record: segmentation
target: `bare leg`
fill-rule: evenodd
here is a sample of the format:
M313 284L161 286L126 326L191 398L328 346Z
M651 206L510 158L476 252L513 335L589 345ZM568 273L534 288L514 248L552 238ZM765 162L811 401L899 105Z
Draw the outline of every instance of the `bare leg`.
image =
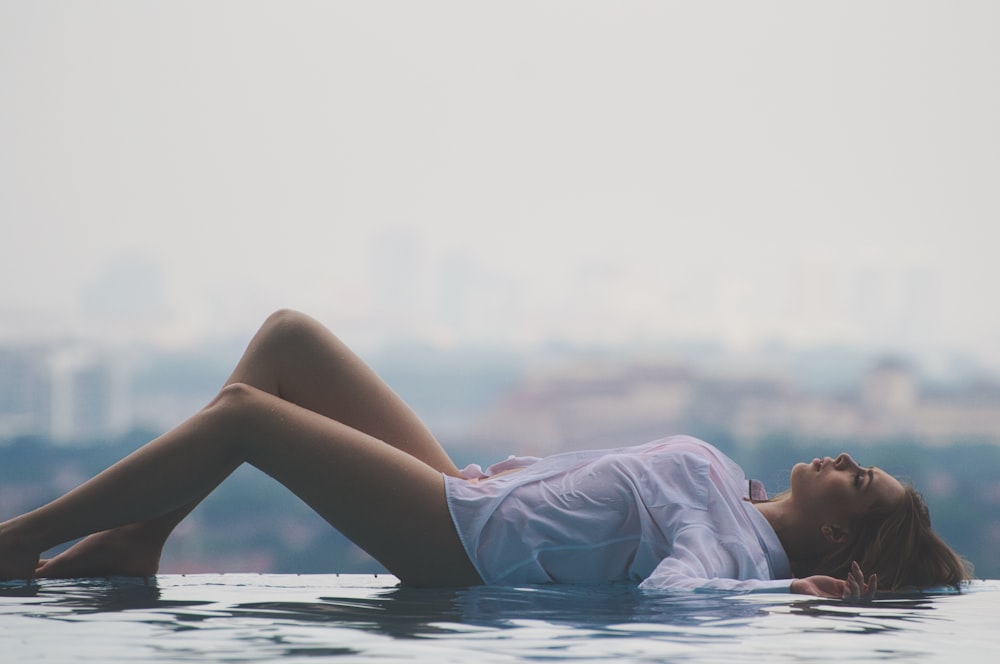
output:
M154 519L192 503L243 462L251 463L288 487L340 531L365 549L405 582L420 585L466 585L480 582L452 526L444 495L441 472L415 457L369 435L250 386L234 383L223 390L215 401L191 419L137 451L68 494L32 512L0 524L0 578L23 578L31 576L39 551L81 535Z
M298 312L283 310L270 316L252 340L226 385L242 382L369 434L402 450L442 472L455 476L458 470L433 435L392 390L359 358L317 321ZM37 576L56 577L110 575L151 575L157 572L162 548L173 529L203 499L204 495L168 513L147 521L93 534L54 559L43 561L36 571Z
M433 435L404 402L359 358L344 344L314 319L297 312L284 310L271 315L253 339L226 384L239 383L247 384L357 429L396 447L446 474L458 475L458 469Z

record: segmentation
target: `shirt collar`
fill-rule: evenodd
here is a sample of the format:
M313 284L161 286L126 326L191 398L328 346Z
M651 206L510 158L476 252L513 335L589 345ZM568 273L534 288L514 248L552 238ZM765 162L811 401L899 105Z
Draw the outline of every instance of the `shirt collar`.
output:
M764 552L773 578L778 579L792 578L790 562L775 531L760 511L752 502L744 501L743 505L750 518L760 544ZM766 500L767 496L762 483L756 480L748 480L748 489L749 497L753 500ZM763 497L757 499L756 494Z

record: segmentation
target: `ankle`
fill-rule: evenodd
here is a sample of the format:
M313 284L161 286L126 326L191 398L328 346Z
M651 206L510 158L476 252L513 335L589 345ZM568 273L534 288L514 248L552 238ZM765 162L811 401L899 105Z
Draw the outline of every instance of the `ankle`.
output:
M14 523L6 522L0 525L0 580L21 579L33 579L41 549L29 538L23 537Z
M46 548L36 535L36 532L24 523L24 516L11 519L0 524L0 547L10 550L29 551L41 552Z

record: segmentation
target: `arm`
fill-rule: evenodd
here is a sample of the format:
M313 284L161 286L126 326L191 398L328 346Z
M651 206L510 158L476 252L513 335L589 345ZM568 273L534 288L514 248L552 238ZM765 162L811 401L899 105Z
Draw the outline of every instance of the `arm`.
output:
M642 589L676 591L770 592L785 593L791 592L792 579L771 579L767 561L758 553L751 552L742 542L735 540L719 541L714 533L706 528L687 528L676 537L671 555L661 561L650 575L639 585Z
M644 589L679 591L694 591L703 590L737 592L785 592L837 599L871 601L877 591L877 577L874 573L866 580L858 562L853 562L851 571L845 580L819 575L796 579L772 579L767 561L749 549L739 540L721 540L709 529L691 526L677 535L671 555L661 561L650 575L639 586Z
M819 575L793 580L790 588L793 593L804 594L837 599L869 601L873 599L877 589L877 578L876 574L871 574L866 581L863 573L857 562L853 562L851 571L846 580L842 580L827 576Z

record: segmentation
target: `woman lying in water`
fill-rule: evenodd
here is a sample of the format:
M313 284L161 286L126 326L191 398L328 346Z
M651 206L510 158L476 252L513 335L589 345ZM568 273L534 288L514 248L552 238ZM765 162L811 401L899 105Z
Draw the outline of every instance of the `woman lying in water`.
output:
M0 579L156 574L166 537L191 510L242 463L249 463L275 478L407 584L423 586L631 581L652 589L778 590L828 597L871 597L876 589L957 585L968 575L962 560L934 534L920 496L881 469L860 467L847 453L794 466L789 491L766 501L735 464L708 444L682 435L631 448L560 454L545 459L512 458L481 473L476 466L461 472L418 418L365 364L319 323L297 312L281 311L266 320L218 396L193 417L51 503L0 524ZM43 551L86 535L82 540L52 559L39 560Z

